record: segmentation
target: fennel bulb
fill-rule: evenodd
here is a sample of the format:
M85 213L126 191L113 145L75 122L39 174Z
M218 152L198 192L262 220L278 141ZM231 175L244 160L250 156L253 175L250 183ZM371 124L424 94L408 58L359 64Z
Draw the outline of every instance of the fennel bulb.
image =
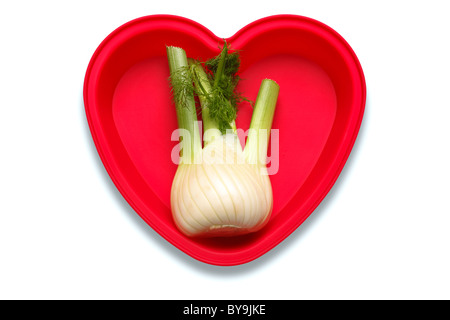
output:
M261 229L269 220L273 206L272 188L266 165L268 143L279 87L273 80L267 79L262 80L254 108L248 137L244 149L240 144L235 123L236 113L236 105L239 100L234 91L237 83L236 71L240 64L237 55L229 53L226 42L220 55L206 63L213 72L212 76L207 74L201 64L196 61L187 59L185 51L177 47L167 47L167 52L171 77L171 82L179 127L182 131L180 161L171 187L171 208L176 225L186 236L229 236L253 232ZM200 138L194 94L198 96L200 103L204 134L204 146Z

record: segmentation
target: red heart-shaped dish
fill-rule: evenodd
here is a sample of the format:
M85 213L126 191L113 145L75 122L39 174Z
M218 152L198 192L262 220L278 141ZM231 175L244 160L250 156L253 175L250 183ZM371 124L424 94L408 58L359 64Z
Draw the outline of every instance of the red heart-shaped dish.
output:
M274 206L270 221L263 229L255 233L231 238L213 238L193 239L185 236L175 227L170 208L170 188L177 166L171 161L171 151L178 142L171 140L171 134L177 127L176 112L171 100L168 78L169 72L165 45L179 46L185 49L189 57L205 60L218 54L223 40L201 25L185 18L168 15L153 15L134 20L123 25L111 33L96 50L87 69L84 86L84 100L87 118L95 145L106 169L119 191L142 219L169 242L190 256L206 263L225 266L241 264L254 260L269 251L294 231L314 210L329 191L343 168L355 141L363 116L366 92L364 76L358 60L352 49L342 37L329 27L313 19L292 15L280 15L267 17L247 25L230 38L226 39L233 49L240 51L242 61L240 91L254 101L262 78L271 78L280 84L280 92L272 128L279 129L279 165L277 173L270 176L273 188ZM237 127L248 130L252 110L250 104L243 104L238 112Z

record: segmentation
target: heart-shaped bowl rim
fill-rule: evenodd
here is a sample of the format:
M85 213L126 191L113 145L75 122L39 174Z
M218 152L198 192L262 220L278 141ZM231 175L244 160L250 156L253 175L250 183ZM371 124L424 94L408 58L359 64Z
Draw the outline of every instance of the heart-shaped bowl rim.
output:
M189 32L198 39L207 42L210 47L217 46L222 40L201 24L183 17L171 15L151 15L135 19L124 24L108 35L97 48L92 57L87 68L84 84L83 93L86 115L94 143L105 168L118 190L140 217L160 235L183 252L198 260L212 265L229 266L247 263L265 254L279 244L303 223L317 207L332 187L342 170L353 147L363 118L366 96L366 90L364 74L356 54L343 37L330 27L316 20L307 17L295 15L275 15L259 19L245 26L227 40L238 47L271 29L282 28L296 30L321 41L321 48L329 48L340 62L339 70L333 65L334 61L326 61L327 68L334 69L335 74L344 71L346 79L340 82L338 90L346 90L346 100L349 105L349 114L342 125L346 132L334 143L338 145L328 155L328 163L316 165L322 170L320 175L305 181L306 186L309 182L310 193L296 198L290 205L291 214L283 221L278 221L274 231L252 245L239 250L226 252L210 247L201 246L199 243L187 238L176 229L169 226L158 217L157 210L163 210L162 205L155 204L155 208L148 208L127 181L127 174L140 175L134 167L119 168L118 160L113 155L112 147L108 142L108 138L100 117L98 102L101 97L97 96L96 92L102 67L105 65L123 43L141 34L145 29L157 24ZM140 182L143 186L146 182Z

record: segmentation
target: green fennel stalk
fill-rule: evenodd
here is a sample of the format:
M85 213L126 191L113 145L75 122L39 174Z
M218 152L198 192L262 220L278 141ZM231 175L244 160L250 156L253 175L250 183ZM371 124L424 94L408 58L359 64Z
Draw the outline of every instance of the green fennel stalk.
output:
M192 138L182 145L182 149L187 151L182 155L182 160L193 160L196 154L201 152L201 142L199 137L195 102L194 95L199 97L203 131L207 135L205 144L216 137L228 133L237 133L235 121L237 113L237 105L244 100L250 101L235 91L239 80L237 73L240 66L239 56L237 52L229 53L229 45L225 42L220 54L204 63L205 67L198 61L191 59L187 59L185 51L177 47L167 47L167 54L169 63L171 84L176 108L179 127L188 131ZM270 133L280 86L274 80L264 79L261 84L254 107L247 141L244 150L248 162L254 164L265 164Z
M194 163L196 155L201 154L202 145L201 143L195 103L194 93L192 89L192 78L189 70L187 57L185 52L182 48L174 47L167 47L167 53L169 64L170 75L172 84L172 92L174 99L179 129L189 132L180 137L181 142L181 157L180 162Z

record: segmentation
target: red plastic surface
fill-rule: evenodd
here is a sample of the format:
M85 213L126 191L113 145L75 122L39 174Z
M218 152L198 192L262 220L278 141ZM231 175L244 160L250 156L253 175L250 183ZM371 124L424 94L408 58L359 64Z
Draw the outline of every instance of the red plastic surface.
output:
M363 72L356 56L345 40L331 28L313 19L292 15L280 15L264 18L247 25L227 40L235 50L240 50L242 62L240 91L254 101L262 78L270 78L278 82L281 88L272 128L279 129L279 169L277 174L270 176L273 188L274 200L273 214L267 226L257 233L231 238L191 239L180 233L172 219L169 199L172 180L177 167L171 160L171 151L178 141L171 141L171 134L177 127L175 109L171 101L168 79L169 73L165 45L184 47L189 57L205 60L218 54L222 40L200 24L182 17L166 15L153 15L130 21L112 32L100 45L92 57L86 73L84 88L84 99L87 118L95 144L105 167L117 188L142 219L168 241L193 258L210 264L227 266L247 263L268 252L294 231L314 210L329 191L344 166L358 133L365 106L365 82ZM243 104L238 112L237 128L248 129L252 110L250 104Z

